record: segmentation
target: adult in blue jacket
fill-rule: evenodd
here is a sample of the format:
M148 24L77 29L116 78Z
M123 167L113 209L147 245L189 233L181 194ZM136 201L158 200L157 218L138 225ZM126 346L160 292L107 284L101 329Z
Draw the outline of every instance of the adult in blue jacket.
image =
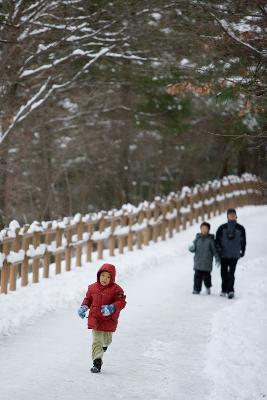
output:
M227 294L230 299L234 297L234 292L235 272L237 263L239 258L245 256L246 244L246 233L245 228L241 225L237 223L237 217L236 210L231 208L227 210L227 217L228 221L224 224L219 227L216 233L216 239L215 239L217 250L220 256L221 260L221 271L222 285L221 296L226 296Z

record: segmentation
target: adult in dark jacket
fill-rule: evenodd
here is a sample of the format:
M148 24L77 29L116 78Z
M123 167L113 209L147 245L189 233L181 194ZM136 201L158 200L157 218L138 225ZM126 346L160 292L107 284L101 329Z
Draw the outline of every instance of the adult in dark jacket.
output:
M234 292L235 272L237 263L239 258L245 256L246 244L246 235L245 228L241 225L237 223L237 215L235 209L227 209L227 216L228 222L220 226L217 231L215 240L217 249L221 259L221 270L222 286L221 295L224 296L228 295L228 298L234 298Z
M201 290L203 280L206 288L206 293L210 295L210 287L212 286L211 279L211 274L213 263L213 257L215 257L217 262L219 262L219 258L216 250L214 236L215 235L209 234L210 228L210 224L206 222L203 222L200 227L201 233L198 233L192 244L190 245L189 250L193 253L195 253L194 258L194 268L195 272L194 277L194 283L193 294L199 294Z

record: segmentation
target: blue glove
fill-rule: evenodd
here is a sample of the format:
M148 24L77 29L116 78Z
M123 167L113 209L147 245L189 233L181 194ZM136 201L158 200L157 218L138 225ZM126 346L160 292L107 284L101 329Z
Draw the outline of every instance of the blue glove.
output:
M101 312L103 315L104 316L108 316L114 313L115 311L115 305L113 304L109 304L111 305L102 305L101 308Z
M85 318L87 310L88 310L88 306L86 305L82 305L78 310L78 315L83 319Z

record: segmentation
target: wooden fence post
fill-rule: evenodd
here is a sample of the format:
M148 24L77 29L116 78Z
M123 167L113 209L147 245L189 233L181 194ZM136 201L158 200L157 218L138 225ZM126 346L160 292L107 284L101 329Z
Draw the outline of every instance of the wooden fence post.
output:
M172 238L173 236L173 231L174 227L173 220L174 219L170 218L168 220L168 226L169 238ZM171 214L173 211L174 207L172 202L170 202L168 208L169 213Z
M133 249L133 232L131 230L132 224L133 226L133 221L134 217L133 215L129 215L128 223L129 229L127 240L127 243L128 251L132 251Z
M148 245L149 243L148 233L147 229L148 229L147 227L143 229L138 231L137 232L137 249L142 249L143 241L145 245ZM144 219L144 210L140 210L138 217L138 224L142 224Z
M56 238L55 236L56 244L56 252L55 256L56 268L56 274L60 274L61 272L61 255L60 248L62 245L62 235L63 233L61 228L57 227L56 232ZM58 247L60 249L59 252L57 251Z
M43 278L49 278L49 271L51 255L50 256L50 252L47 247L46 249L44 256L44 261L43 274ZM47 227L47 231L45 234L45 242L46 246L48 247L51 243L51 235L50 231L52 228L52 223L49 223Z
M5 261L4 259L3 264L1 271L1 293L7 294L8 283L9 277L9 265L5 257ZM3 250L2 248L3 254L5 254L7 256L9 253L9 246L8 242L4 240L3 245Z
M138 221L139 224L142 224L145 218L147 222L145 229L144 227L139 233L141 233L138 235L137 242L139 247L137 248L141 249L143 244L146 246L148 246L150 241L151 235L151 229L149 225L149 220L151 216L151 210L149 209L145 210L141 210L139 214Z
M99 239L97 243L97 258L98 260L103 259L104 241L103 239ZM99 232L102 233L104 231L105 227L105 220L104 215L103 213L99 222Z
M114 232L116 228L116 219L114 213L114 211L112 216L111 223L111 234L109 238L109 254L110 256L114 256L115 244L115 239Z
M76 267L81 267L82 261L81 259L82 255L82 245L81 245L78 243L76 249ZM80 220L77 225L77 238L78 242L81 241L82 241L83 237L83 231L84 227L83 225L82 218L80 218Z
M118 246L119 254L123 254L124 246L125 242L125 238L124 235L118 235ZM123 214L120 219L120 225L121 227L125 227L127 223L127 218L124 213Z
M9 290L11 291L15 291L16 289L16 282L17 278L18 268L17 264L12 265L11 263L10 268L10 275ZM15 233L16 235L12 243L11 250L15 252L18 252L20 247L20 241L19 232L20 228L17 228Z
M65 267L66 271L71 271L71 263L72 245L72 227L67 227L66 232L66 236L67 244L65 250Z
M180 211L181 203L181 199L179 198L178 197L175 201L176 215L175 226L176 232L179 232L180 231L181 221L181 215Z
M32 278L33 283L38 283L39 281L39 273L40 259L38 256L34 256L32 266ZM33 245L34 249L38 248L38 247L40 244L40 232L34 232L33 235Z
M25 225L23 231L22 248L25 254L22 262L21 273L21 286L24 287L28 285L29 277L28 279L29 269L29 258L27 255L27 251L29 247L30 242L30 238L27 234L28 228L29 230L29 224Z
M166 229L168 221L166 220L167 208L166 204L164 203L162 206L162 216L163 220L162 218L161 231L161 237L164 242L166 239Z
M91 238L93 234L94 230L94 224L89 222L88 226L88 230L89 238L87 242L86 253L86 258L87 262L91 262L92 260L93 246L93 242Z
M194 202L194 196L192 191L191 190L188 201L190 208L189 217L188 215L189 226L192 226L194 221L194 210L193 206Z
M159 216L160 208L159 210L159 205L158 201L155 201L155 207L153 213L152 233L152 240L155 242L157 242L158 236L158 232L157 234L158 228L157 223Z

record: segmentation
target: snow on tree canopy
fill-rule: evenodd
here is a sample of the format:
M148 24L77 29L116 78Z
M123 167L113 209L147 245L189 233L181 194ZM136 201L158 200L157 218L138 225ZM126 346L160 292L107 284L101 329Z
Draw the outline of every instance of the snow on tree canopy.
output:
M162 15L159 13L155 12L151 14L151 17L156 21L160 21L162 19Z

